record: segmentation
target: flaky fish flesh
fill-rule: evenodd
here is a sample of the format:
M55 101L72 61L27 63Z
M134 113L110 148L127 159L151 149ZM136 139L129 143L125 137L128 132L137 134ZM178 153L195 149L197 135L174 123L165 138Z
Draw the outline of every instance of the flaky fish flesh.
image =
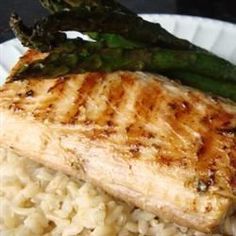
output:
M232 102L213 97L171 81L161 76L147 73L119 71L112 73L96 73L74 74L58 78L46 79L39 79L29 78L23 81L8 82L0 88L0 146L12 149L19 154L32 159L45 165L81 179L89 181L114 196L149 211L166 220L204 232L212 232L218 230L226 217L233 212L235 204L236 176L236 105ZM34 51L30 51L22 57L16 67L44 56Z

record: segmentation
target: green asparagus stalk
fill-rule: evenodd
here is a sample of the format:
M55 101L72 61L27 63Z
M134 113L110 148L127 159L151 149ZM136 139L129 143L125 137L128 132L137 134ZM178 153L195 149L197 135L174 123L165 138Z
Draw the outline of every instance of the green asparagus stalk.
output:
M129 40L121 36L116 34L101 33L93 32L89 32L91 33L86 33L89 37L97 42L101 43L105 45L109 48L124 48L128 49L143 48L148 48L149 46L149 45L142 43Z
M236 83L236 66L219 58L216 58L212 55L187 51L183 51L154 48L139 49L105 48L101 45L97 46L99 43L86 43L80 47L76 46L71 52L69 51L59 51L59 58L54 56L58 54L59 49L54 52L51 52L50 56L46 59L28 66L24 71L15 75L15 79L21 79L30 76L54 76L53 72L54 64L56 65L56 68L65 66L64 57L76 58L77 63L70 65L70 61L68 61L68 69L67 73L82 72L86 70L110 71L121 70L129 70L134 71L136 70L158 72L159 73L175 71L190 72L209 77L221 81L227 81L232 83ZM99 67L90 63L90 56L93 61L95 57L97 62L98 60ZM86 53L86 57L80 57ZM84 60L82 64L80 63L82 58ZM46 69L50 67L50 71ZM64 75L63 73L59 75Z
M75 45L77 45L77 41L80 39L68 40L64 33L58 32L55 37L50 34L45 37L44 35L38 35L38 37L32 37L32 30L23 24L22 20L16 14L12 14L10 20L10 24L18 38L22 42L24 46L32 48L45 52L51 51L54 48L63 45L63 49L66 44L63 44L67 41L75 41ZM131 49L135 48L148 47L148 45L146 44L128 40L123 37L119 35L111 34L106 34L96 33L86 33L90 38L100 42L106 47L113 48L124 48Z
M219 81L215 80L211 78L205 77L201 75L189 72L171 71L170 73L166 72L165 75L175 80L177 79L181 82L186 85L191 86L206 92L210 92L213 94L217 94L223 97L226 97L236 101L236 84L234 83L223 83ZM121 36L112 34L113 35L107 34L92 33L88 35L93 39L94 39L98 42L104 42L106 41L108 45L115 45L121 47L125 45L130 45L130 49L134 49L135 47L136 46L140 46L142 45L132 45L131 41L126 42Z
M41 4L47 9L53 13L58 12L65 10L72 10L76 11L77 8L79 14L80 12L80 7L90 9L91 12L94 12L94 10L104 12L104 10L107 10L107 12L117 12L121 13L125 15L130 15L134 17L138 18L144 23L153 24L153 28L155 24L144 20L142 18L138 17L138 15L114 0L40 0ZM158 24L161 29L155 31L156 34L163 34L164 37L170 38L174 41L179 41L179 47L182 49L191 49L199 51L207 51L192 44L186 40L180 39L170 34ZM161 45L157 45L155 46L159 46Z
M219 95L219 96L231 99L232 101L236 101L236 85L235 83L225 82L223 83L220 81L200 75L188 72L172 71L173 72L169 72L165 73L166 76L175 80L178 80L185 85L199 89L199 90L207 92L212 94L213 95Z
M70 46L66 45L64 52L62 48L56 50L47 57L46 59L37 61L29 65L25 65L17 71L13 77L13 80L18 80L28 78L50 78L60 76L71 73L81 73L91 71L96 71L109 72L119 70L128 70L135 71L139 70L156 72L164 74L175 79L180 80L183 84L191 86L216 95L229 98L236 102L236 84L233 82L225 82L197 74L190 68L194 68L188 63L191 58L190 52L187 52L178 65L175 63L179 61L178 55L179 51L174 51L159 49L156 48L151 50L143 49L135 49L131 50L123 49L105 49L96 43L80 43L81 50L75 52L75 48L79 49L79 44L75 47L73 42Z
M40 21L32 28L30 37L31 41L43 41L44 38L49 37L52 45L48 46L50 49L54 43L53 38L57 38L53 34L63 31L68 31L72 30L82 32L99 32L120 34L126 38L155 46L176 49L191 50L204 51L196 46L185 40L179 39L172 35L161 27L160 24L155 24L144 20L137 16L124 14L120 12L107 10L108 9L100 7L92 10L84 5L77 8L73 8L69 11L65 11L57 12ZM12 23L13 30L20 36L20 31ZM28 43L23 40L21 42L25 45Z
M36 36L38 29L41 31L46 30L52 32L73 30L81 32L93 32L114 33L119 34L126 38L155 46L175 49L190 50L197 50L198 48L187 41L176 38L161 27L160 24L156 24L145 21L139 17L135 17L131 15L125 15L118 12L112 12L108 11L98 12L94 11L92 12L88 11L84 8L80 8L80 14L78 14L78 9L65 12L58 12L50 16L37 24L34 32Z

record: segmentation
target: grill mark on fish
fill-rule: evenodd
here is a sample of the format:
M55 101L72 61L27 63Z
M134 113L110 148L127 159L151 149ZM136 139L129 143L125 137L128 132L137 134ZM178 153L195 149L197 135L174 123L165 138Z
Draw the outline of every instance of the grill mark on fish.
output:
M9 105L8 109L13 110L15 112L24 110L22 107L20 102L19 101L17 102L13 102Z
M130 73L122 73L120 74L121 80L121 81L125 83L126 86L130 86L130 87L134 85L136 78Z
M119 145L126 145L127 138L126 135L126 129L133 121L135 112L134 105L136 101L136 99L141 90L140 83L138 79L138 75L135 75L129 72L119 72L119 78L120 76L122 86L124 90L124 94L123 94L122 98L117 106L116 112L114 112L112 116L108 122L110 123L110 126L108 126L108 130L104 131L107 133L108 131L109 139L110 141L115 143Z
M71 108L70 116L67 117L67 121L64 123L75 124L77 120L80 113L80 108L85 105L86 102L93 90L96 85L103 79L104 79L105 74L101 73L89 73L84 80L82 85L81 86L78 90L77 98L74 103L71 107L70 110Z
M168 124L173 135L175 135L178 139L174 141L179 143L174 145L179 146L181 151L186 153L188 149L191 148L190 146L192 142L196 142L197 139L198 138L192 135L193 130L189 131L189 130L185 125L185 121L191 119L191 117L194 117L194 114L192 114L192 107L188 102L183 100L183 99L174 98L170 100L172 101L167 102L167 108L170 111L166 113L171 114L169 115L165 118Z
M208 163L201 161L205 159L203 158L206 158L206 154L210 154L211 153L210 150L213 143L213 141L211 137L212 133L212 131L209 136L209 133L207 133L204 135L202 135L202 143L197 153L198 157L198 161L199 159L200 161L204 166L208 164Z
M184 100L183 100L176 99L171 102L169 102L168 106L173 109L175 119L181 120L179 119L185 119L183 118L187 115L190 115L191 110L192 112L192 107L190 103Z
M190 105L182 98L176 98L176 96L171 96L170 94L162 93L156 100L156 105L154 109L154 112L149 122L148 126L151 126L147 129L152 131L155 133L160 133L157 137L154 135L149 142L152 146L156 147L159 156L158 161L162 164L168 165L173 164L185 167L191 161L185 158L185 157L189 151L189 148L193 149L194 147L189 146L192 142L197 146L199 136L193 135L193 130L185 126L184 122L189 120L192 116L192 109ZM165 149L171 146L175 155L165 152ZM166 139L168 136L168 143L163 143L163 139ZM155 129L154 127L159 127L162 126L162 128L160 131ZM187 139L190 139L189 143L187 145ZM166 135L168 131L169 135ZM176 158L177 155L180 158ZM163 135L161 134L163 131Z
M99 125L100 129L93 129L86 133L91 137L89 138L95 139L108 138L112 135L116 135L117 129L119 129L119 124L116 122L115 117L120 111L120 106L124 105L125 101L128 97L127 97L130 91L130 88L132 88L134 84L135 79L133 76L125 75L121 74L120 78L114 78L114 80L116 80L111 83L107 83L106 87L109 91L107 93L102 94L106 96L106 106L104 110L92 121L90 120L86 120L85 123L90 125L94 122L97 125Z
M95 86L95 87L88 98L85 105L85 110L86 114L85 115L86 119L84 120L84 124L87 126L96 125L97 127L98 123L97 120L98 120L101 115L102 117L103 112L106 110L107 106L107 97L110 91L110 89L112 82L110 79L107 80L104 78L99 85L100 86ZM99 125L99 128L101 129L105 128L103 126Z
M54 113L54 109L57 103L61 98L62 100L62 95L65 88L66 80L67 79L63 77L59 77L61 78L56 79L54 83L50 86L47 89L47 94L49 95L48 98L50 99L45 99L38 107L38 109L34 110L33 114L35 115L33 116L40 118L41 120L45 120L45 119L53 121L55 117L55 116L51 115Z
M56 80L54 85L49 88L47 92L50 93L55 93L56 95L56 92L58 96L60 96L64 89L64 87L66 79L65 77L61 77Z
M78 91L80 87L81 87L83 83L85 78L84 76L76 75L70 75L68 79L66 84L66 88L64 90L63 96L57 104L55 111L55 120L53 121L63 124L67 124L68 120L68 116L69 118L71 116L71 112L73 112L73 109L70 108L73 107L75 102L77 99L78 95Z
M73 91L71 88L70 83L76 79L72 76L69 77L71 78L63 77L58 79L56 84L55 84L51 87L48 89L48 93L54 94L56 97L53 103L49 105L47 110L48 112L47 118L51 121L55 121L60 122L62 121L65 115L66 109L72 105L67 103L65 106L66 100L69 96L72 97L73 97Z
M223 129L227 129L228 127L232 127L232 121L236 119L236 116L232 114L230 114L226 112L222 113L220 108L215 111L215 108L213 111L209 110L207 115L202 118L202 122L205 123L206 123L214 129L217 127L221 127Z
M198 159L195 164L196 168L196 173L198 174L198 178L200 179L209 186L213 185L212 178L211 178L213 175L215 180L215 176L225 176L229 175L230 176L232 174L230 169L226 167L224 163L230 162L230 156L228 151L225 151L230 147L232 140L228 138L228 142L225 140L227 144L222 144L221 140L222 136L218 134L213 130L208 130L208 131L202 134L202 143L197 153ZM222 188L226 188L230 186L225 183Z
M121 73L121 78L118 79L118 84L116 80L116 82L110 85L110 88L109 93L106 100L107 101L107 105L106 109L97 120L97 123L101 125L107 125L108 127L112 127L116 124L115 123L113 118L118 111L119 113L119 107L123 100L126 93L129 93L129 88L131 88L134 84L134 77L122 74Z
M122 85L122 81L120 80L110 84L109 92L106 99L106 105L107 103L106 109L102 112L98 118L97 117L96 123L102 126L107 126L109 127L114 126L113 121L112 122L114 114L117 112L119 105L125 93L124 87Z
M136 101L134 105L134 112L135 122L133 122L128 126L126 127L127 143L130 147L130 150L133 154L135 158L138 158L140 154L140 152L139 152L142 147L146 147L147 145L151 145L150 139L154 137L154 133L149 130L145 129L146 124L150 122L150 120L153 116L155 113L156 104L161 94L161 92L158 83L154 80L149 87L146 83L142 86L142 88L140 92L137 96Z
M122 96L122 98L119 103L116 111L113 115L111 121L113 125L117 126L117 128L121 130L124 129L125 129L127 121L124 120L124 114L133 116L133 110L128 110L133 108L133 104L132 104L135 100L136 99L135 96L137 95L132 93L135 91L138 93L139 89L138 87L138 83L134 77L128 73L127 74L121 73L120 76L122 89L124 89L124 93ZM120 115L123 114L122 116Z

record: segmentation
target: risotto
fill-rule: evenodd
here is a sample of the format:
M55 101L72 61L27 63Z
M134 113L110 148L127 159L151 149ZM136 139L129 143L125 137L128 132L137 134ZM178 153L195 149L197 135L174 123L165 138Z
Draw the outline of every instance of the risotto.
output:
M191 236L199 236L204 234L171 224L160 220L152 214L119 201L113 198L97 188L88 183L76 180L61 173L48 169L41 165L22 157L18 156L10 151L0 149L0 235L3 236L15 235L20 236L31 236L36 235L55 236L59 235L66 236L84 235L99 236L127 236L131 235L180 236L186 235ZM225 226L226 230L232 235L236 235L236 217L232 217L226 220Z

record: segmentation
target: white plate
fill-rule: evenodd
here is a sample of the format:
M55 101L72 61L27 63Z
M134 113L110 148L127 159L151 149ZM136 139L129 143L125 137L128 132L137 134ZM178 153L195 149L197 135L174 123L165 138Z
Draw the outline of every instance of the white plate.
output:
M174 34L179 37L187 39L195 44L200 46L236 64L236 25L216 20L213 20L205 18L186 16L175 15L157 14L144 14L143 17L148 20L154 22L159 22L165 28L170 32ZM3 83L8 74L9 71L19 58L26 50L20 43L17 39L13 39L1 44L0 45L0 84Z

